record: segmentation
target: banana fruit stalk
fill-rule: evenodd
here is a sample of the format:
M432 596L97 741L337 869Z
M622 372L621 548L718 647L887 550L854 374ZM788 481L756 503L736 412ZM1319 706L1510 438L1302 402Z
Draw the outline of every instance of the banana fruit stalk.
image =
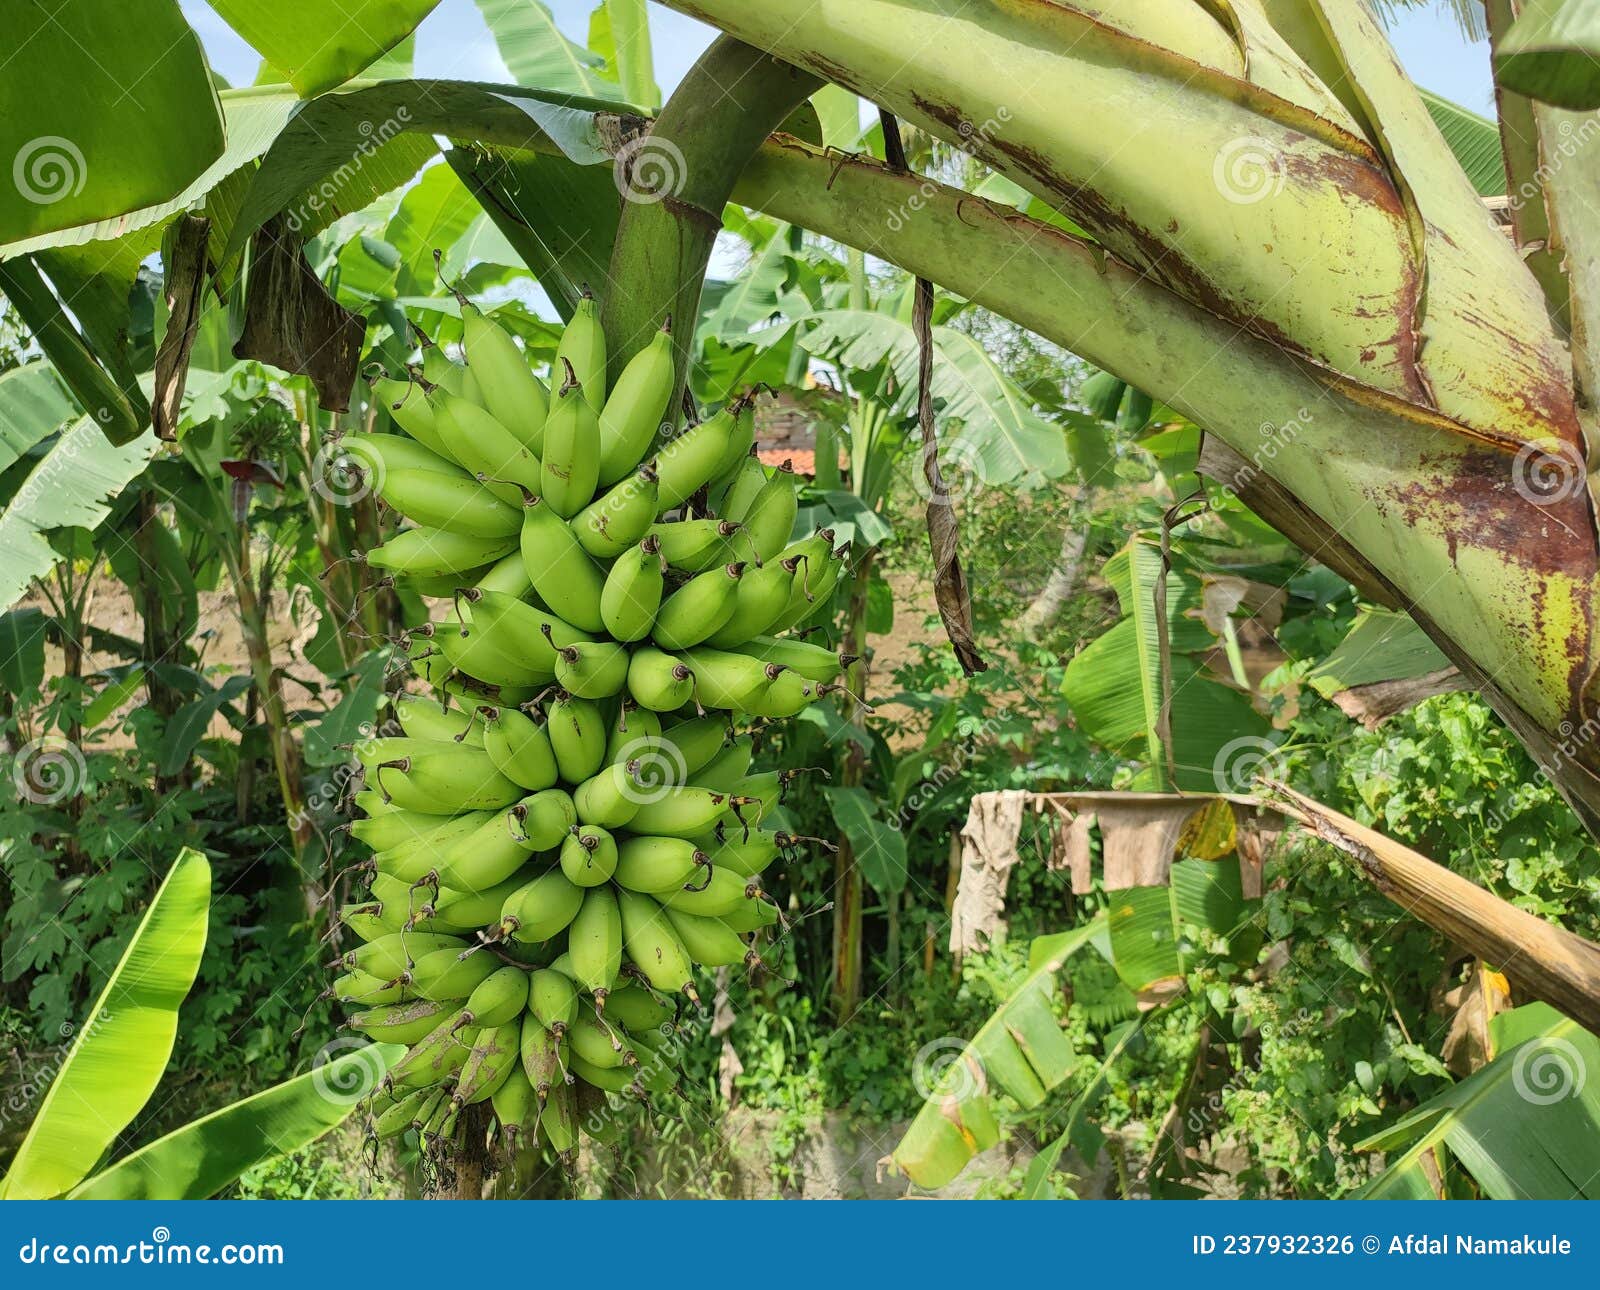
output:
M666 1041L684 1004L699 1005L698 968L761 964L756 942L780 917L760 886L761 871L805 841L761 825L781 781L752 769L753 739L738 723L793 716L832 690L850 660L786 630L825 615L846 556L829 530L795 534L798 480L789 468L767 469L755 455L752 401L746 396L675 434L672 341L665 328L605 388L606 344L592 300L584 300L562 336L548 382L532 372L516 340L463 299L464 368L429 346L416 384L385 378L375 384L396 429L352 437L345 451L370 471L377 494L407 524L366 556L419 594L449 600L447 613L408 632L407 659L424 686L394 703L403 735L367 740L354 749L366 779L351 832L374 852L361 866L371 890L342 914L359 945L342 957L332 994L352 1010L351 1029L410 1048L367 1109L373 1134L448 1138L463 1106L488 1102L506 1143L570 1154L579 1145L582 1088L645 1097L673 1092L675 1047Z

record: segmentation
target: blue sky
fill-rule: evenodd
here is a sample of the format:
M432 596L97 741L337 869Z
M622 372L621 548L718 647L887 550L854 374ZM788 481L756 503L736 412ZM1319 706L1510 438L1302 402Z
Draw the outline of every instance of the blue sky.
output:
M1409 13L1393 26L1390 37L1410 75L1420 84L1486 116L1492 113L1492 89L1486 45L1465 43L1452 19L1437 6ZM507 76L473 0L444 0L419 29L417 69L421 75L503 81ZM713 37L708 26L652 4L651 21L655 44L658 80L668 92ZM249 84L255 77L259 57L200 0L181 0L182 7L199 34L214 67L232 84ZM595 0L549 0L549 6L568 35L582 42Z

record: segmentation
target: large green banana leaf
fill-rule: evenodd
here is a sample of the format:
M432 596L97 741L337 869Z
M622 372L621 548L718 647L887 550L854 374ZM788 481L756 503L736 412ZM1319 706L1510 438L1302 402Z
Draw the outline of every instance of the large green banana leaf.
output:
M491 32L507 69L518 84L546 90L604 97L616 96L619 92L613 78L606 77L600 56L564 36L547 6L539 0L476 0L477 6Z
M1494 69L1499 85L1523 95L1575 111L1600 109L1600 5L1593 0L1525 0L1519 17L1494 52Z
M118 5L20 4L6 6L7 70L0 82L0 147L11 181L0 185L0 243L122 214L172 197L211 163L223 147L223 124L201 47L175 0L128 0Z
M0 471L7 469L25 453L78 414L54 368L44 362L31 362L0 374Z
M152 430L128 443L113 447L101 426L91 417L82 417L66 431L32 469L0 513L0 609L9 607L22 595L32 580L49 572L60 557L45 535L68 526L94 529L108 516L110 500L138 475L161 447Z
M1169 789L1168 751L1161 741L1159 719L1162 700L1160 657L1162 623L1156 611L1155 590L1161 576L1160 547L1145 537L1136 537L1106 564L1105 574L1117 594L1124 618L1085 648L1067 665L1060 688L1080 729L1108 750L1145 762L1151 786ZM1171 758L1178 788L1202 791L1226 791L1242 786L1225 782L1229 748L1234 745L1264 748L1269 727L1244 694L1211 677L1198 658L1218 643L1199 617L1201 589L1196 580L1169 570L1165 626L1170 646L1172 708L1170 714Z
M1452 1163L1461 1167L1485 1196L1496 1199L1600 1199L1600 1177L1594 1170L1594 1144L1600 1140L1600 1038L1544 1003L1534 1003L1494 1017L1489 1030L1497 1055L1493 1061L1378 1134L1356 1145L1363 1150L1403 1151L1359 1196L1376 1199L1436 1199L1448 1194Z
M309 97L351 79L410 34L436 6L439 0L342 0L332 5L323 0L213 0L212 8L303 95Z
M977 1153L995 1144L1000 1134L992 1100L997 1091L1007 1093L1025 1108L1035 1107L1078 1067L1078 1056L1066 1039L1052 1007L1058 977L1072 956L1090 945L1112 964L1122 981L1147 1009L1179 996L1193 952L1181 931L1189 923L1222 938L1236 931L1255 905L1242 896L1238 857L1231 854L1215 860L1186 859L1173 862L1168 886L1123 889L1110 893L1110 909L1079 928L1035 939L1029 947L1029 975L953 1060L941 1065L928 1099L892 1155L893 1162L917 1185L934 1190L951 1182ZM1101 1071L1066 1112L1064 1136L1047 1149L1056 1160L1068 1144L1087 1140L1084 1123L1105 1073ZM1128 1040L1126 1033L1104 1060L1113 1061ZM1036 1195L1044 1186L1044 1176L1032 1180Z
M176 1033L179 1007L195 979L206 938L211 880L209 862L198 851L181 851L68 1052L2 1184L6 1199L43 1199L64 1195L82 1180L149 1099L168 1061Z
M1031 965L1029 975L984 1026L939 1071L930 1096L893 1153L893 1163L918 1185L932 1190L949 1184L977 1153L994 1145L1000 1136L992 1102L995 1093L1004 1091L1025 1107L1036 1107L1076 1066L1078 1057L1063 1032L1052 1008L1057 976L1068 959L1106 930L1104 917L1051 940L1048 953Z
M215 1195L255 1164L302 1148L341 1123L406 1049L398 1045L371 1045L348 1051L311 1071L192 1122L121 1159L79 1185L67 1199L119 1200L124 1199L167 1200L204 1199Z

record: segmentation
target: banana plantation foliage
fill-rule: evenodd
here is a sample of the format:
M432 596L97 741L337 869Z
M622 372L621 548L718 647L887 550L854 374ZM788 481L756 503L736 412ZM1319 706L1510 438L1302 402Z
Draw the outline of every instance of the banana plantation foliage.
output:
M539 0L395 0L350 17L318 3L142 0L119 7L23 5L0 87L0 447L0 1021L12 1094L0 1116L0 1199L419 1197L1600 1198L1600 539L1589 469L1600 435L1600 4L1590 0L1101 0L603 0L583 23ZM1433 94L1397 33L1426 20L1462 78L1487 61L1480 103ZM488 79L442 74L466 45Z

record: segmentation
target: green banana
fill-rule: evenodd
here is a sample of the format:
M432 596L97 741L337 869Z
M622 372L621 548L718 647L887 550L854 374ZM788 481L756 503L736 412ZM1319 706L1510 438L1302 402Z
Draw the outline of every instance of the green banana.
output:
M764 632L788 606L795 567L789 561L771 561L753 570L747 569L739 580L733 612L722 626L704 638L707 644L722 649L736 647Z
M667 415L676 377L674 349L669 322L624 366L605 401L598 424L600 454L598 482L606 486L624 477L648 452Z
M531 715L516 708L486 708L480 708L483 727L483 747L500 772L525 790L537 791L549 788L557 782L559 773L543 713L538 711Z
M737 524L719 519L707 518L653 524L647 534L657 539L662 557L673 568L692 573L702 572L737 559L734 540L741 530Z
M491 810L511 804L522 794L518 786L498 772L485 751L461 746L445 752L415 754L380 763L371 773L375 787L402 808L430 814L449 814L464 811Z
M740 523L758 561L765 562L778 554L790 540L798 509L798 494L793 469L779 468L764 484L742 513L724 512L726 518Z
M473 569L496 560L518 547L517 537L482 537L433 528L418 527L401 531L366 553L366 562L373 567L411 575L429 576L445 575Z
M546 725L554 754L562 779L571 784L580 784L598 771L603 763L607 741L606 722L593 701L563 693L556 695L548 706Z
M509 1076L492 1095L491 1102L496 1119L501 1127L508 1154L514 1157L519 1148L535 1146L537 1140L539 1104L527 1075L520 1062L514 1064Z
M433 473L451 479L472 480L471 474L430 444L413 438L383 433L348 434L338 441L342 454L370 472L379 486L393 470Z
M732 791L749 770L753 754L753 738L749 734L734 739L708 763L694 774L697 786L720 791Z
M520 1022L512 1021L495 1027L483 1026L461 1068L453 1098L458 1107L488 1100L508 1079L519 1064Z
M455 465L454 459L438 433L434 416L424 388L415 381L399 381L383 376L371 384L374 396L384 404L392 421L420 447L449 464ZM369 441L379 435L350 436L351 441ZM400 436L385 435L381 437L399 440Z
M637 779L639 768L635 759L628 762L610 762L573 791L573 799L580 822L606 829L619 829L629 824L636 812L642 796L650 790Z
M696 426L688 429L662 446L655 456L658 479L658 505L662 513L680 506L714 478L728 452L735 427L735 416L726 407Z
M596 825L584 824L573 828L561 846L559 856L560 869L570 882L579 887L592 888L609 880L616 867L617 853L616 842L608 831Z
M524 836L516 805L509 809L492 812L472 831L435 854L436 873L442 886L453 892L472 893L488 892L516 874L528 860L529 849L519 840Z
M586 1063L597 1068L606 1069L622 1067L633 1056L631 1047L624 1042L615 1028L610 1026L598 1015L585 1010L581 1010L567 1037L573 1061ZM637 1065L637 1057L631 1064Z
M435 1028L444 1015L455 1011L455 1004L418 998L414 1001L379 1006L351 1015L345 1023L349 1028L360 1031L375 1042L394 1043L409 1045L422 1039Z
M649 533L658 512L658 494L657 479L653 463L646 462L633 475L625 478L586 506L569 523L580 545L591 555L599 559L608 559L620 554Z
M574 981L564 973L551 969L540 969L530 975L530 1013L542 1028L550 1032L558 1039L563 1036L576 1018L579 1001ZM530 1078L534 1078L534 1072L529 1069Z
M698 876L709 864L709 858L692 840L672 837L635 835L623 838L619 843L614 879L621 888L641 894L653 894L677 890L690 881L704 881Z
M411 1088L438 1084L460 1069L470 1052L469 1044L476 1036L476 1031L460 1029L458 1023L460 1015L459 1010L448 1015L426 1036L412 1045L387 1073L385 1079L388 1087Z
M762 635L749 638L737 651L786 668L807 678L820 682L831 682L839 677L850 659L822 646L799 640L782 639Z
M606 341L594 297L585 289L558 343L553 371L560 372L569 364L577 381L583 387L585 400L597 414L605 402L607 356Z
M666 907L666 915L691 958L701 966L714 967L741 964L755 965L760 958L725 924L714 918L689 914L669 903Z
M621 971L622 937L620 914L616 893L608 884L590 887L568 931L569 954L577 983L594 997L597 1009L603 1009Z
M567 1057L565 1041L545 1026L532 1010L523 1016L520 1045L521 1063L524 1072L533 1088L537 1103L542 1108L554 1089L565 1084L565 1068ZM561 1035L565 1033L567 1023L562 1023ZM573 999L575 1020L576 995Z
M659 538L647 536L635 546L626 550L615 559L603 585L601 600L601 617L606 630L618 641L630 643L639 641L650 635L661 607L665 584L665 562L660 556Z
M578 1127L576 1103L572 1088L562 1082L552 1087L541 1111L539 1123L542 1134L550 1143L553 1150L564 1160L571 1160L578 1147Z
M427 471L395 468L388 470L383 478L380 493L385 503L414 523L468 536L483 538L501 538L520 533L522 518L519 510L500 501L471 478L449 476Z
M400 695L394 701L395 715L407 737L443 742L450 741L478 747L484 747L482 722L476 719L477 714L469 710L453 709L433 700L411 695Z
M585 889L572 883L558 869L534 879L507 899L501 915L501 932L526 944L546 941L565 929L576 915L582 903Z
M525 798L511 809L510 815L513 832L517 845L527 851L548 851L557 848L578 819L572 797L562 788L549 788Z
M469 401L441 389L431 395L435 424L440 438L453 456L503 500L512 501L518 494L512 484L537 492L541 485L541 461L526 444L488 412Z
M760 887L752 880L728 870L713 869L709 881L699 888L678 890L661 894L656 898L670 911L677 911L712 918L726 916L742 906L745 901L759 899Z
M727 623L736 609L738 588L744 569L743 564L733 563L695 576L671 594L661 605L650 634L656 644L666 650L684 650L700 643Z
M646 709L658 712L673 712L694 698L696 690L695 675L684 660L651 647L642 647L631 655L627 680L628 692L636 703Z
M484 952L469 953L464 959L460 951L449 948L433 951L420 957L411 969L412 987L423 1000L466 1000L478 985L496 969L496 960Z
M508 333L483 312L465 307L462 311L462 337L465 356L489 412L536 455L540 452L548 404L548 391L531 372L525 356Z
M435 921L454 927L469 929L478 928L497 921L506 898L527 881L527 877L520 868L494 885L474 891L457 890L446 886L441 888L431 903Z
M606 1016L623 1026L632 1035L658 1030L672 1021L674 1014L672 1007L654 997L648 989L636 984L630 984L610 993L606 1002Z
M578 699L603 699L619 693L626 683L630 659L625 645L607 641L577 643L556 649L555 681L567 692Z
M465 1006L472 1023L484 1027L497 1027L520 1018L528 1003L529 992L528 973L519 967L507 965L492 972L469 995Z
M641 802L629 825L631 832L662 838L696 839L709 832L719 820L742 804L742 798L696 786L678 786L656 791L650 800Z
M583 392L570 360L561 360L566 378L557 392L545 425L541 477L541 493L545 502L563 519L570 519L589 504L595 493L598 471L598 432L595 411Z
M538 596L563 620L582 631L599 633L605 629L599 606L605 577L579 542L574 532L555 510L535 496L525 499L520 547L527 574Z
M644 975L651 985L665 993L682 993L694 1001L699 1001L692 977L692 966L685 949L659 903L650 896L622 890L618 897L625 952L628 958Z

